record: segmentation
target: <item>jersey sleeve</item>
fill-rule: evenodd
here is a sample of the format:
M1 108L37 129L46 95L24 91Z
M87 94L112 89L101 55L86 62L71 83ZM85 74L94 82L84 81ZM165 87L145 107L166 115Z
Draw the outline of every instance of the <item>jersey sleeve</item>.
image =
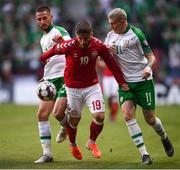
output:
M52 48L45 52L40 56L40 60L43 62L47 60L49 58L55 55L60 54L68 54L66 53L70 52L71 44L72 46L72 41L68 40L70 41L64 41L60 44L55 44Z
M131 27L133 31L136 35L138 38L139 39L138 44L142 49L144 54L147 54L152 52L152 51L149 45L143 32L139 29L135 27Z
M57 54L58 54L57 47L58 44L55 44L54 46L42 54L41 53L40 59L43 63L44 62L49 58Z
M62 36L64 40L69 40L70 38L71 40L70 35L66 29L62 27L58 26L55 26L58 31L59 29L59 31Z
M115 78L119 85L121 85L125 83L125 79L124 78L121 70L117 64L116 63L114 58L110 53L105 45L104 44L101 48L101 56L106 64L107 66L113 74Z

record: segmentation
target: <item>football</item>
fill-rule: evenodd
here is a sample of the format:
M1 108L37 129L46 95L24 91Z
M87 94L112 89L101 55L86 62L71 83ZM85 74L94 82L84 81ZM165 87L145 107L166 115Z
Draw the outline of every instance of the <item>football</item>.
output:
M55 99L56 93L56 88L54 84L48 81L43 81L42 83L41 81L37 87L36 92L39 98L44 101L47 101Z

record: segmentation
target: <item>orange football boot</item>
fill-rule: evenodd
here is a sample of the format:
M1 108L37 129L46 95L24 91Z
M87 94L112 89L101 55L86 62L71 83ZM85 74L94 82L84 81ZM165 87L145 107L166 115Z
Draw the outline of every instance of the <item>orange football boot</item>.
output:
M80 146L71 146L71 150L72 154L76 159L81 160L82 160L83 156L82 157L82 153L79 147Z
M101 152L98 147L98 145L94 143L87 143L87 147L86 145L87 149L91 150L92 154L95 158L101 158Z

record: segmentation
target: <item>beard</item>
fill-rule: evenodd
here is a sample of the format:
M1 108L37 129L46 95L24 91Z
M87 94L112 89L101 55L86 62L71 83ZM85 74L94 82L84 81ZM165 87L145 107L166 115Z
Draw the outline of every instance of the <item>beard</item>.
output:
M48 32L49 28L49 26L47 25L44 25L40 26L40 29L46 32Z

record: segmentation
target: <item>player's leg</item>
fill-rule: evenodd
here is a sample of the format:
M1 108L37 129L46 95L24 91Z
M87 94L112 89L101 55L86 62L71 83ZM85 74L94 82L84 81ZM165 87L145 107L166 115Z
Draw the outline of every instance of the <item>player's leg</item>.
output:
M85 99L87 106L88 104L89 109L93 116L93 119L90 126L90 134L89 139L86 146L88 146L86 147L92 151L92 155L96 158L100 158L101 156L101 152L98 147L96 143L96 140L99 135L101 132L103 128L104 122L105 113L104 115L105 110L104 101L102 94L101 89L99 85L100 84L98 84L86 89L86 95Z
M146 81L142 83L141 82L141 87L143 87L143 88L139 94L138 92L139 103L142 107L144 109L142 109L145 119L148 124L152 126L155 131L160 137L167 155L170 157L173 156L174 152L174 149L165 131L161 121L159 118L155 117L155 96L154 85L153 80L148 80L150 81Z
M108 102L110 110L110 116L109 114L110 121L114 122L116 120L118 112L119 105L118 101L118 97L116 96L112 96L114 95L111 96L108 98Z
M147 123L152 126L152 127L155 131L161 138L161 140L162 142L167 155L170 157L174 155L174 149L171 143L171 142L168 137L167 134L164 129L163 125L161 121L158 117L155 117L154 112L154 110L149 110L143 109L144 116Z
M76 159L81 160L83 158L82 153L78 145L77 144L76 137L77 131L77 127L81 118L82 110L83 106L83 102L81 100L81 95L80 89L76 89L70 88L67 87L67 93L68 109L67 107L69 114L69 120L66 124L66 130L69 140L72 153L72 154Z
M142 162L145 164L151 164L152 162L152 160L151 160L148 152L147 151L142 134L142 131L139 125L136 120L135 114L136 110L136 104L135 98L137 98L137 95L134 99L134 94L133 92L136 89L134 88L138 85L135 83L128 83L129 87L130 87L130 91L126 92L119 88L119 100L122 110L124 118L125 121L128 128L128 130L133 142L139 151L141 155L142 159ZM133 91L132 90L133 88Z
M129 100L128 100L124 102L122 106L122 110L126 124L128 128L129 133L133 141L133 142L139 151L142 157L142 159L143 163L147 164L151 164L152 162L145 146L142 134L142 131L136 120L135 115L135 111L136 109L134 104L133 101Z
M68 135L69 140L72 154L76 159L81 160L83 157L80 147L78 146L76 138L77 134L77 127L81 118L82 117L71 117L71 115L76 115L78 114L77 111L74 110L70 112L69 122L67 123L66 127L66 131Z
M56 140L57 143L59 143L65 140L67 135L66 132L64 125L67 121L68 119L68 115L66 114L65 113L67 106L67 98L66 91L64 83L64 78L62 77L58 77L60 78L57 78L49 80L50 81L56 86L57 93L56 96L56 101L54 106L53 113L55 117L59 122L61 126L61 128L57 135Z
M99 150L97 143L96 145L96 140L97 138L100 134L103 128L104 124L103 122L104 118L104 112L100 112L92 114L95 115L92 117L94 117L90 125L90 135L87 143L86 146L90 151L91 149L92 155L96 158L101 158L101 154L102 156L100 149Z
M110 106L111 110L110 115L110 119L111 121L115 121L117 117L119 107L118 96L118 85L114 77L112 77L114 76L110 77L109 82L110 85L109 86L111 87L109 91L110 95L109 100L110 98Z
M51 150L51 130L50 125L48 121L49 116L52 110L54 105L54 101L50 101L46 102L44 101L40 101L39 106L39 108L37 114L38 118L38 122L39 134L42 147L43 151L43 155L37 160L36 159L35 163L52 162L53 160Z
M110 111L109 116L110 121L114 122L116 119L118 111L119 106L118 97L118 85L116 81L113 76L104 76L103 79L103 91L105 96L107 97L109 110Z
M58 97L56 100L53 111L53 113L55 117L60 123L60 124L62 127L58 133L56 138L56 142L59 143L60 143L65 140L67 135L65 127L65 123L66 124L68 120L68 116L65 112L67 107L67 98L65 97Z

